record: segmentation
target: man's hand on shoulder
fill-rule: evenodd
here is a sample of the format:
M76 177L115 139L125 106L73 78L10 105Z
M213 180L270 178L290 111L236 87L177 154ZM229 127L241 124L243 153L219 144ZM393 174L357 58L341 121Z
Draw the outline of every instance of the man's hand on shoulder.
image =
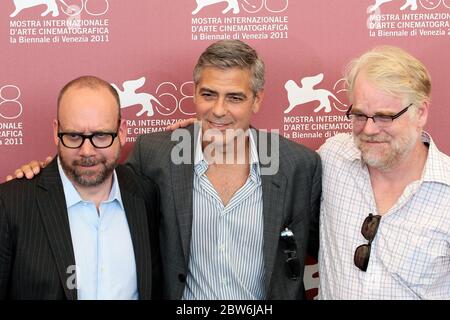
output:
M32 179L33 178L40 173L41 169L46 167L53 159L50 155L44 160L46 161L40 161L34 160L27 164L21 166L19 169L15 170L14 175L9 175L6 177L6 181L9 181L15 178L20 179L24 177L28 179Z
M184 128L196 122L198 120L195 118L191 118L180 121L173 123L175 124L169 125L164 129L168 130L173 131L179 128Z

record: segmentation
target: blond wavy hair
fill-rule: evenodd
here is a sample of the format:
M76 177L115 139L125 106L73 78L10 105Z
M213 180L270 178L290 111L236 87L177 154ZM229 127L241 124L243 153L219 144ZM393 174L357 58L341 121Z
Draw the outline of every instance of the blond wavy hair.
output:
M406 103L413 103L414 106L418 106L431 99L431 81L430 76L425 66L417 59L402 49L394 46L379 46L365 53L358 58L350 62L347 67L345 76L348 93L350 101L352 101L354 85L358 75L361 73L373 84L378 88L393 96L403 98Z

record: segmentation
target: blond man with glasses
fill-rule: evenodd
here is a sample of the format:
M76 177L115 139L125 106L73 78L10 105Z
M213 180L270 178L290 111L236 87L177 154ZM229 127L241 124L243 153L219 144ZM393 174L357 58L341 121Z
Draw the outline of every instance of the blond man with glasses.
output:
M352 135L341 134L329 139L319 150L323 164L323 189L321 205L319 270L320 278L319 296L323 299L450 299L450 158L438 150L430 135L423 130L428 118L431 87L430 77L424 65L411 55L399 48L385 46L374 48L349 64L347 75L349 97L352 104L346 113L353 125Z

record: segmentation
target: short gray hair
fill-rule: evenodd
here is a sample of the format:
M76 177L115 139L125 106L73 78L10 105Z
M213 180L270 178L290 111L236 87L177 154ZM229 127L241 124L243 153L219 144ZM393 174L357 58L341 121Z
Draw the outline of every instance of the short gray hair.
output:
M255 95L263 89L265 81L265 69L263 60L260 58L255 50L244 42L237 40L221 40L210 45L200 56L193 72L194 82L196 85L199 83L202 70L207 67L212 67L224 70L231 68L237 68L250 70L251 74L251 90Z

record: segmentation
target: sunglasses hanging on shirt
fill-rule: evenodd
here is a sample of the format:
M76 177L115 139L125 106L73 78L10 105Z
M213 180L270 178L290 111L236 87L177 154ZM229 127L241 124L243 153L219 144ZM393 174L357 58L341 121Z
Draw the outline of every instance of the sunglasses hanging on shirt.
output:
M297 246L295 240L294 234L289 228L285 228L280 234L280 238L283 246L284 246L283 252L286 254L286 258L285 263L287 275L289 279L296 281L300 278L300 262L297 256Z

